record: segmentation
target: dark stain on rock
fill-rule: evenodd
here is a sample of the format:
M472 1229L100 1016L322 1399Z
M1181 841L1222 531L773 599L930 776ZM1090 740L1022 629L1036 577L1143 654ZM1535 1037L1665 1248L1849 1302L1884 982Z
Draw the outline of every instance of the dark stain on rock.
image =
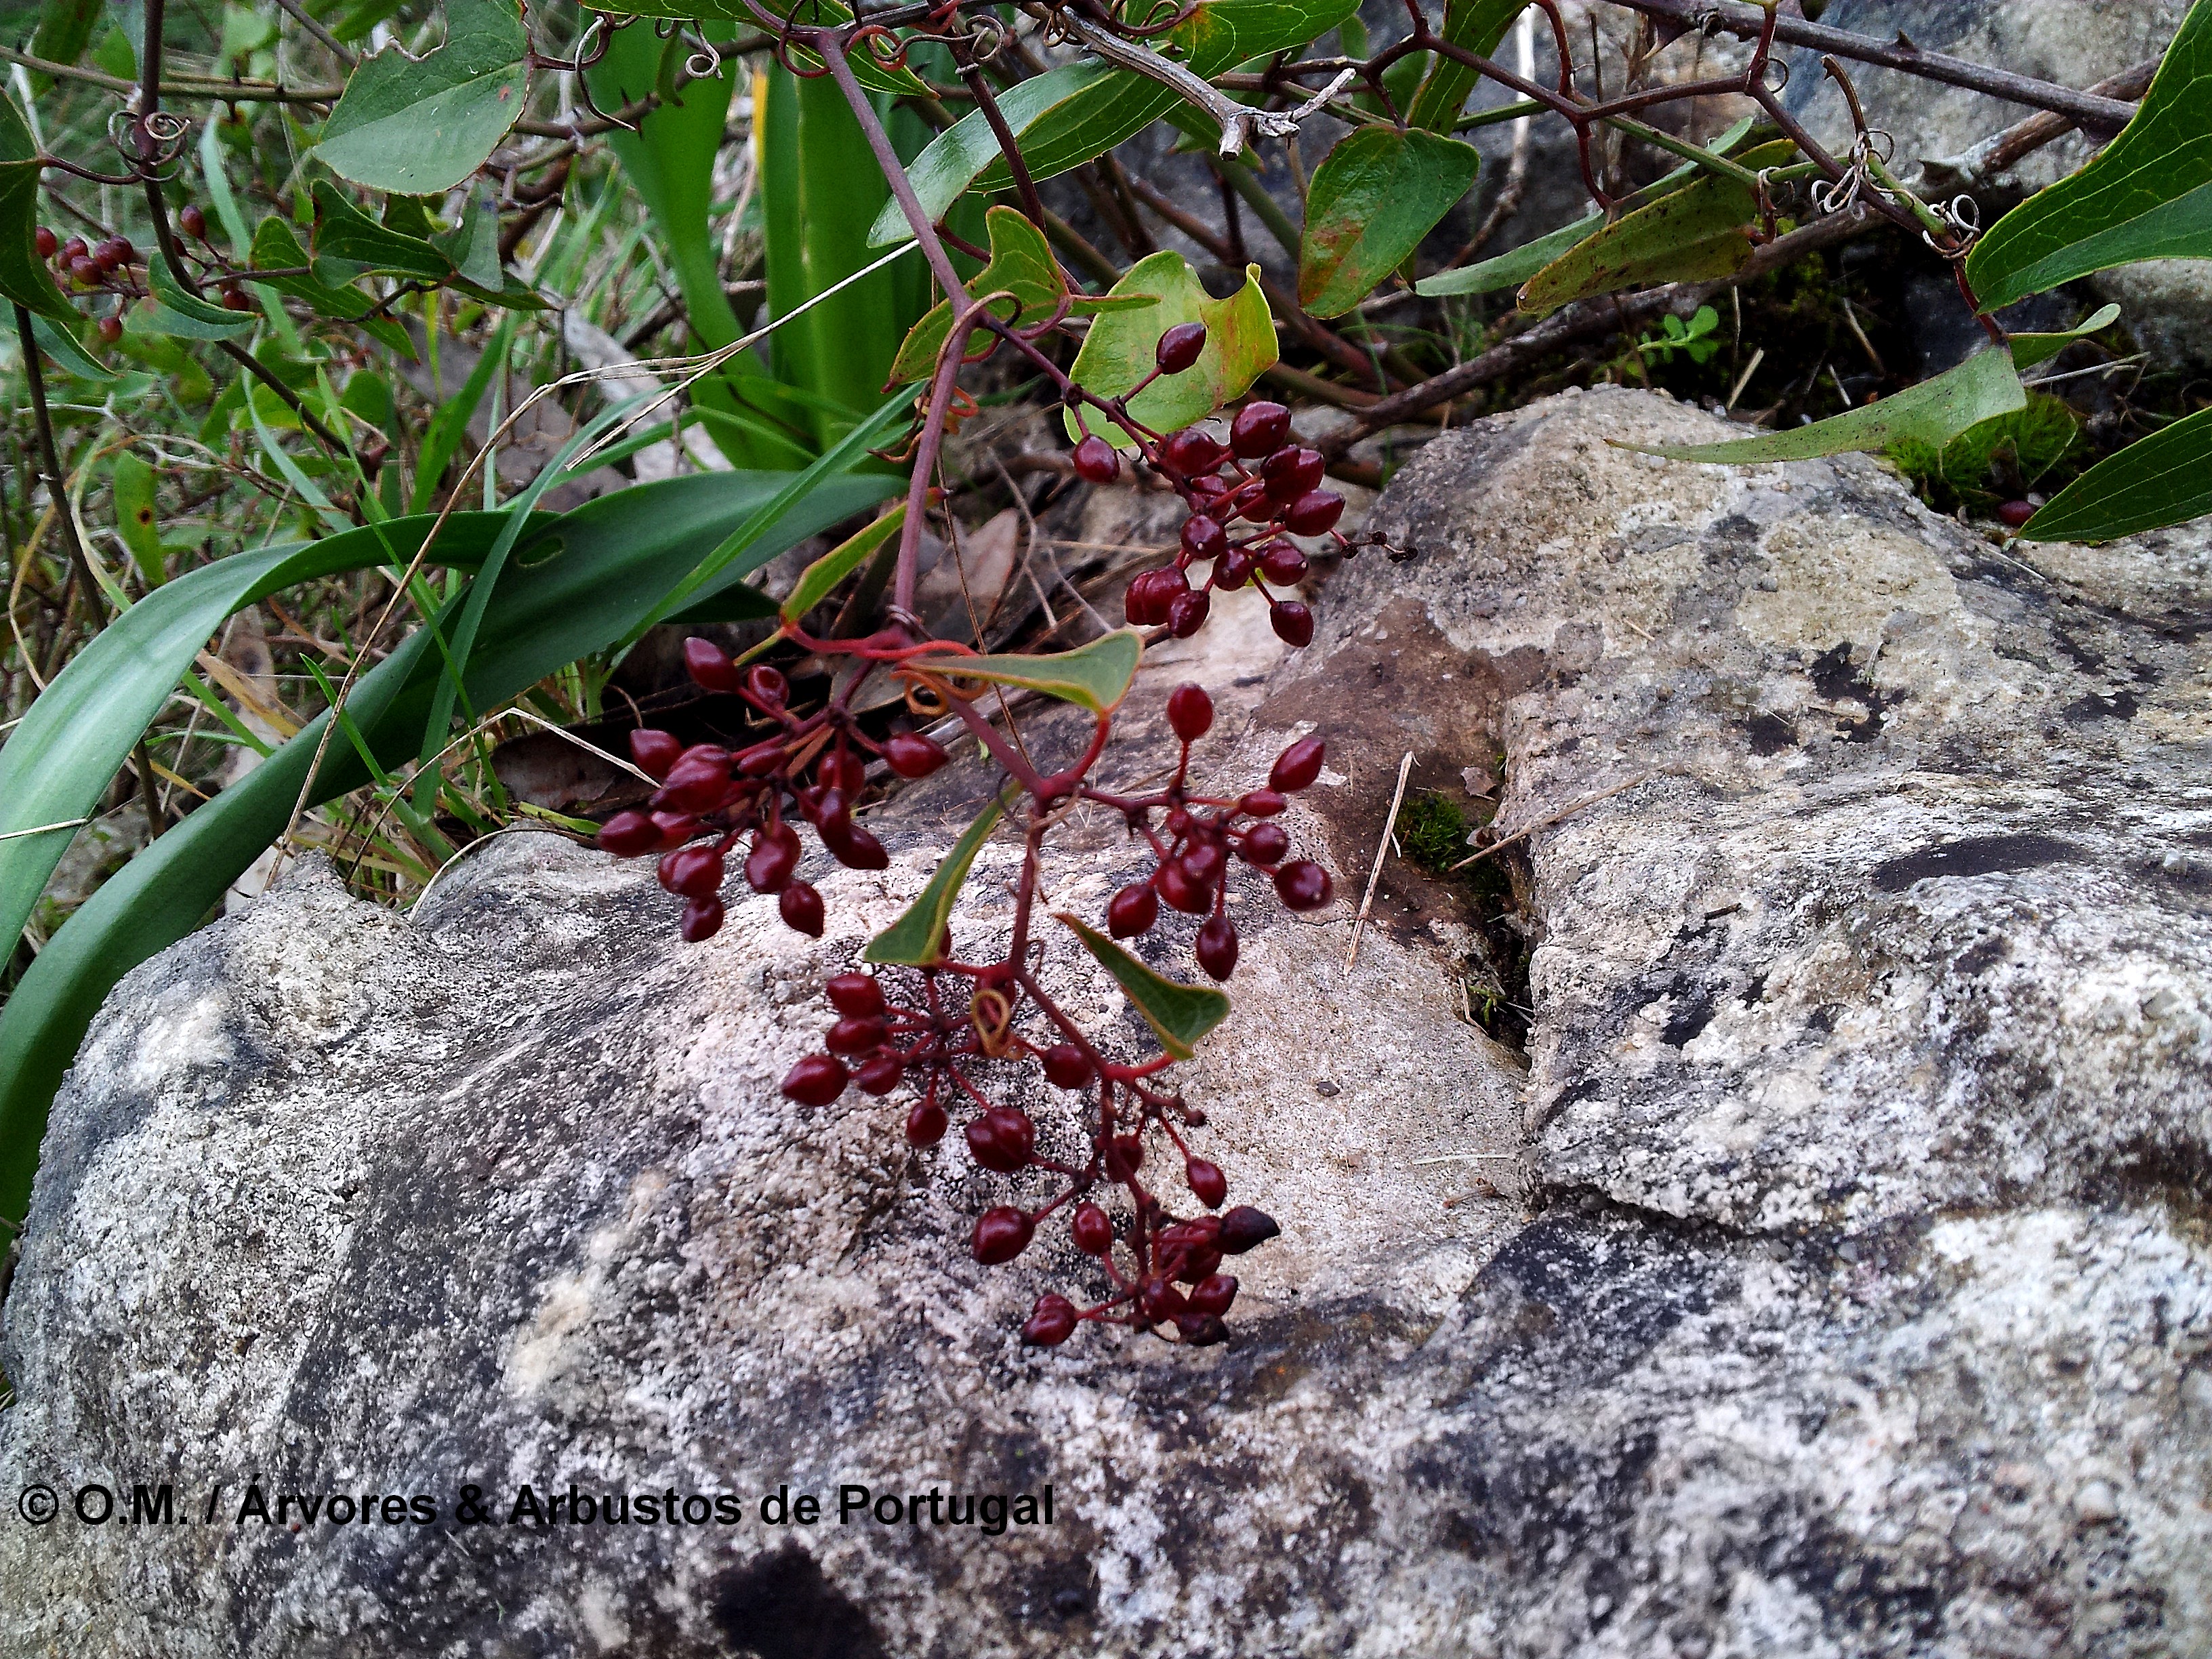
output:
M1662 1042L1678 1049L1692 1041L1709 1025L1716 1014L1716 999L1709 990L1670 989L1669 996L1676 1004L1661 1034Z
M2007 958L2009 953L2008 945L2003 936L1993 934L1980 940L1960 953L1952 964L1953 972L1962 978L1978 975Z
M811 1554L793 1545L721 1574L714 1584L711 1612L714 1623L735 1654L751 1655L757 1659L883 1659L886 1650L863 1609L827 1578Z
M1887 699L1875 688L1864 670L1852 662L1852 644L1846 641L1815 659L1807 671L1817 694L1828 702L1853 701L1862 703L1869 711L1862 720L1839 721L1839 732L1848 742L1869 742L1878 734L1885 720L1884 710L1894 699Z
M2087 694L2064 707L2063 713L2065 718L2076 723L2084 724L2107 719L2131 720L2140 708L2139 700L2132 690L2122 686L2109 695Z
M1875 888L1887 892L1901 892L1922 879L1943 877L1966 878L2040 868L2078 856L2078 849L2067 842L2035 832L1972 837L1944 843L1888 860L1875 866L1870 876Z
M1795 726L1788 719L1775 714L1762 714L1752 717L1747 724L1751 751L1757 756L1771 756L1797 746L1799 739Z

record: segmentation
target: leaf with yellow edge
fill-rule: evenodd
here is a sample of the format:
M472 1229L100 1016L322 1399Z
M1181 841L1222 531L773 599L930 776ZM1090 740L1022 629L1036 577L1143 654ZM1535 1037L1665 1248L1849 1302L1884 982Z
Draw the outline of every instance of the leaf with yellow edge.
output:
M1175 1060L1192 1059L1196 1043L1225 1018L1231 1010L1230 1000L1218 989L1175 981L1157 973L1100 933L1071 915L1055 911L1055 917L1076 933L1089 951L1113 977L1153 1030L1165 1052Z
M1032 690L1100 714L1110 712L1127 693L1142 654L1143 639L1134 629L1116 630L1073 651L1050 655L946 655L909 658L902 667L949 679L968 679Z
M1225 299L1212 300L1186 259L1173 251L1162 251L1140 260L1113 287L1111 297L1155 294L1158 304L1126 313L1101 315L1094 321L1070 371L1075 382L1098 397L1109 398L1127 392L1155 368L1157 341L1171 326L1198 321L1208 328L1206 343L1195 365L1180 374L1162 375L1129 401L1130 416L1156 431L1167 432L1189 426L1244 392L1279 357L1273 319L1259 283L1260 267L1248 265L1243 286ZM1071 437L1079 435L1072 410L1064 416Z
M1011 790L987 805L954 845L915 901L898 920L871 940L862 954L866 962L926 967L942 960L941 947L952 906L980 850L1017 794Z

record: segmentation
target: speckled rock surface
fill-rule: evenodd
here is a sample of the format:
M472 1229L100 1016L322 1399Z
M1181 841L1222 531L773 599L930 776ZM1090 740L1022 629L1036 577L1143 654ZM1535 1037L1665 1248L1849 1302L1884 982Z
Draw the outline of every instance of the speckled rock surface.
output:
M7 1653L832 1655L2167 1656L2212 1644L2212 671L2204 543L2175 533L2106 550L2006 548L1929 515L1863 459L1729 472L1657 463L1605 442L1704 435L1716 422L1645 393L1574 393L1438 440L1382 495L1373 520L1413 557L1363 556L1331 583L1313 650L1286 661L1226 616L1220 774L1239 782L1309 722L1329 732L1333 769L1292 829L1340 872L1338 908L1294 922L1249 896L1238 1022L1192 1068L1207 1149L1287 1232L1255 1256L1224 1350L1094 1340L1034 1356L1012 1334L1029 1297L1079 1272L1061 1250L985 1273L964 1260L966 1220L1006 1186L951 1155L908 1156L893 1102L793 1109L772 1084L823 1021L802 989L916 888L978 781L942 775L881 815L893 869L832 884L830 936L799 941L746 904L711 946L686 951L641 876L534 834L480 849L405 921L353 903L313 871L131 975L96 1025L56 1115L0 1351L18 1401L0 1421L0 1491L172 1480L188 1523L157 1529L0 1522L0 1645ZM1407 749L1425 786L1504 758L1504 830L1630 783L1528 841L1512 923L1532 937L1530 1070L1460 1017L1474 931L1436 883L1391 873L1350 974L1347 911ZM738 1495L738 1524L452 1525L457 1485L477 1484L502 1522L521 1482L562 1493ZM1054 1492L1054 1522L1006 1530L835 1521L840 1482L881 1492ZM436 1523L272 1527L234 1516L254 1474L265 1491L432 1495ZM1127 866L1117 839L1094 832L1050 871L1055 903L1093 908ZM1003 927L1005 849L989 849L961 929ZM781 1483L832 1505L815 1525L763 1525L753 1506ZM1102 1019L1126 1018L1057 945L1048 971Z

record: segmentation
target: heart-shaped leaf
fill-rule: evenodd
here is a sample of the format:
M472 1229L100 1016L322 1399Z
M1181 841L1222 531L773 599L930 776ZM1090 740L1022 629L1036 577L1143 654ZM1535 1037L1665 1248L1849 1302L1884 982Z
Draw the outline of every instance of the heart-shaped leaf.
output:
M1192 1059L1197 1042L1224 1019L1231 1009L1229 998L1216 989L1175 981L1157 973L1107 937L1070 914L1055 912L1055 917L1075 933L1090 952L1109 972L1153 1030L1165 1052L1175 1060Z
M1141 657L1143 639L1134 629L1114 631L1073 650L1052 655L927 655L908 659L903 667L947 679L967 679L1031 690L1102 714L1112 711L1126 695Z
M1350 311L1408 257L1472 185L1480 164L1474 146L1432 133L1378 125L1354 131L1333 148L1313 175L1309 191L1298 277L1300 302L1313 316L1328 318Z
M331 170L360 185L409 195L439 194L462 182L480 167L524 110L529 40L515 0L446 0L447 40L441 46L413 58L395 46L364 60L356 67L325 127L315 154Z
M1139 261L1115 285L1110 296L1158 295L1156 306L1101 315L1094 321L1070 373L1086 391L1105 398L1122 395L1153 370L1158 338L1170 327L1190 322L1204 323L1209 332L1197 364L1180 374L1162 376L1129 401L1129 415L1156 431L1168 432L1190 425L1245 392L1279 356L1273 319L1259 283L1259 266L1248 265L1244 285L1226 299L1212 300L1182 254L1164 250ZM1064 417L1072 438L1079 431L1072 410Z
M942 960L941 946L951 909L977 854L1002 816L1017 797L1011 790L987 805L957 840L915 901L897 921L871 940L862 954L866 962L926 967Z
M2032 518L2021 533L2029 540L2095 542L2177 524L2212 513L2212 410L2201 410L2124 447L2075 478Z

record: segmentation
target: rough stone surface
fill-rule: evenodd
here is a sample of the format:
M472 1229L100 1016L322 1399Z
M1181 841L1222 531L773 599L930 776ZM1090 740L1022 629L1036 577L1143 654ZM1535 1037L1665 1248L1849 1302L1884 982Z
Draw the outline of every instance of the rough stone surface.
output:
M0 1489L174 1478L193 1515L210 1488L391 1492L592 1492L1055 1491L1055 1522L993 1537L934 1526L362 1526L0 1528L0 1638L9 1654L1109 1654L2175 1656L2212 1647L2212 676L2204 543L2175 532L2106 549L2003 547L1929 514L1863 459L1732 471L1662 464L1607 444L1708 435L1716 422L1646 393L1571 394L1440 438L1382 495L1373 520L1415 557L1363 556L1333 580L1313 649L1280 662L1234 642L1212 664L1234 728L1210 760L1234 783L1309 721L1329 732L1333 769L1292 828L1340 872L1337 909L1291 921L1249 896L1239 1021L1191 1069L1207 1149L1287 1232L1254 1257L1225 1350L1098 1338L1027 1355L1011 1328L1030 1297L1080 1273L1060 1248L986 1273L965 1261L966 1220L1006 1187L952 1154L906 1155L893 1102L793 1109L772 1084L823 1023L806 987L915 887L981 780L945 774L880 816L894 867L832 884L830 937L797 940L748 902L709 947L684 950L641 876L535 834L489 843L403 921L356 904L313 872L143 967L118 988L58 1106L0 1352L18 1399L0 1423ZM1504 829L1640 778L1528 840L1516 921L1533 934L1531 1070L1456 1017L1470 930L1435 883L1391 876L1350 975L1348 910L1405 750L1436 787L1504 757ZM1055 903L1094 909L1129 862L1116 836L1090 833L1050 872ZM989 849L960 936L1003 927L1005 849ZM1102 1020L1127 1019L1056 944L1048 971Z

